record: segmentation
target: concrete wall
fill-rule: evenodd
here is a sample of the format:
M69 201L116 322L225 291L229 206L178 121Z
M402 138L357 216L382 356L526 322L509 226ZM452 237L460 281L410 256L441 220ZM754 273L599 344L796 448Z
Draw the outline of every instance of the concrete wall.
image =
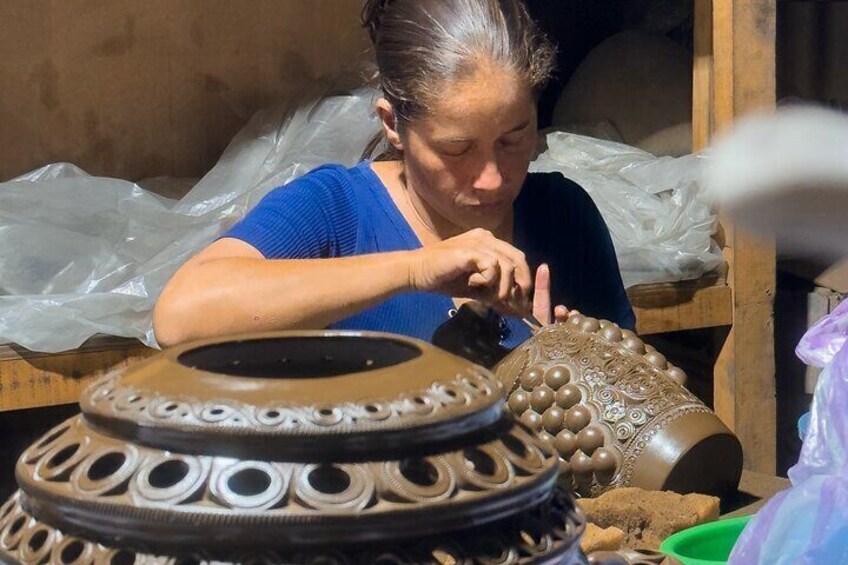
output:
M359 25L360 0L143 0L3 0L0 9L0 181L50 162L70 161L93 173L133 179L156 175L197 176L212 166L228 141L257 109L279 101L298 99L321 79L352 70L368 49L367 36Z

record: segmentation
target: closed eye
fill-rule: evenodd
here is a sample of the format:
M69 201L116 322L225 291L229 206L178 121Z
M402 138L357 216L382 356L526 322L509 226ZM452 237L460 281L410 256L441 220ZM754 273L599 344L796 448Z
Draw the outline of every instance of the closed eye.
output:
M526 138L523 134L518 136L511 136L500 139L498 143L501 147L506 148L512 148L517 147L523 145Z
M470 151L472 144L465 142L454 142L441 147L439 150L443 155L453 157L458 157L464 155Z

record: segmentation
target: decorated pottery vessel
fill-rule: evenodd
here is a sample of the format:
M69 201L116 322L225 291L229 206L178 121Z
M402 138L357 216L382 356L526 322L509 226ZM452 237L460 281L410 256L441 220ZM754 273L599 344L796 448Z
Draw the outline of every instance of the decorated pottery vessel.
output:
M299 332L216 340L178 347L95 382L81 398L82 413L54 428L21 455L15 472L20 489L0 510L0 563L184 563L219 562L354 564L363 563L568 563L579 558L579 538L585 524L568 491L554 487L560 462L552 448L506 414L502 387L489 371L417 340L377 333Z
M575 314L565 322L542 327L529 339L506 356L495 368L498 378L508 390L508 409L557 451L562 459L563 477L582 496L596 496L613 487L634 486L650 490L719 494L736 489L742 471L742 450L738 439L707 407L684 387L685 374L633 333L610 322Z

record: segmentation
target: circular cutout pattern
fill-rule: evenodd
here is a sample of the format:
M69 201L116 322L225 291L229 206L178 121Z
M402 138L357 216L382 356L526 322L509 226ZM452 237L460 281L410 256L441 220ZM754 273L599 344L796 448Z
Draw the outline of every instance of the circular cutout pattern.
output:
M12 497L2 506L0 506L0 531L4 528L10 519L14 512L17 501L16 497Z
M484 490L504 488L515 480L515 472L511 465L507 464L508 459L491 445L483 445L469 448L453 454L457 461L456 466L459 470L460 480L465 488Z
M91 562L93 550L91 546L78 538L72 537L64 537L53 549L51 556L51 561L67 565L78 565Z
M516 425L506 434L500 438L500 442L503 447L497 451L503 454L507 459L520 473L531 474L539 472L545 465L545 462L549 454L544 454L537 446L532 437Z
M31 519L21 511L19 504L16 510L7 524L0 534L0 546L11 549L16 548L20 542L27 529L27 526Z
M124 550L114 551L108 560L109 565L134 565L136 562L136 554L132 552Z
M285 465L251 461L241 461L213 474L211 489L213 495L228 507L243 510L257 510L270 508L280 503L285 496L288 486L288 478L291 473L291 467Z
M44 526L33 523L31 528L28 528L21 541L21 555L25 563L42 563L50 553L52 548L55 531Z
M56 442L70 430L71 425L67 422L63 422L46 433L41 439L26 450L21 458L29 464L33 463L53 447L55 446Z
M309 464L301 468L296 482L295 493L298 499L308 507L320 510L354 512L362 510L368 506L375 493L375 486L373 478L364 466L356 464L327 464L323 465Z
M71 434L65 434L60 441L55 442L52 446L35 464L34 475L39 479L47 481L59 481L67 479L74 468L87 456L90 440L86 437L77 437Z
M310 414L310 418L312 422L319 426L325 427L334 426L343 420L343 413L340 408L332 406L320 406L313 409Z
M392 416L392 410L388 405L378 400L373 401L365 401L359 411L359 416L368 420L376 422L385 420Z
M94 496L101 495L119 488L130 478L137 467L138 459L138 450L133 446L127 443L121 450L109 449L91 453L74 471L70 479L75 488L84 496Z
M226 421L236 412L234 407L224 403L210 403L212 404L204 405L199 411L199 417L201 421L212 424Z
M397 497L401 500L429 503L445 500L452 496L456 488L456 476L444 458L440 456L423 458L412 458L399 461L390 461L383 464L383 480L388 490L387 494L392 498Z
M204 458L202 463L200 458L183 455L165 455L146 461L141 466L130 483L131 491L134 495L151 502L157 503L180 504L185 502L195 494L207 478L209 471L209 461Z

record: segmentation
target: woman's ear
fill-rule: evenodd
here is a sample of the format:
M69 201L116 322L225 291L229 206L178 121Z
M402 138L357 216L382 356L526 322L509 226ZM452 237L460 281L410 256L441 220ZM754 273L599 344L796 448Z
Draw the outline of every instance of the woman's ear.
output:
M384 98L379 98L376 103L376 111L381 121L385 136L389 143L396 149L400 151L404 149L398 129L398 126L394 110L390 102Z

